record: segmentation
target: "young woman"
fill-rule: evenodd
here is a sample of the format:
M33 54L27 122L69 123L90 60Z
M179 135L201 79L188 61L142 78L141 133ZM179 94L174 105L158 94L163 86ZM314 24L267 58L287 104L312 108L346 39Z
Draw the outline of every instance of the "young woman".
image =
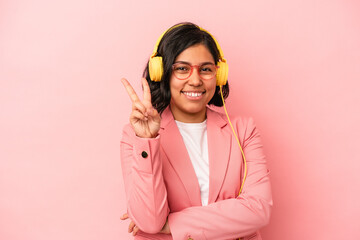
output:
M132 101L132 111L130 115L130 123L124 127L121 145L121 159L127 202L127 212L121 219L131 218L129 229L137 239L172 239L176 240L191 239L199 240L206 239L261 239L259 229L269 222L272 203L269 175L258 132L251 118L233 117L228 123L227 116L210 109L208 105L222 106L221 92L227 98L229 91L227 80L227 63L217 42L208 32L192 23L181 23L170 28L159 38L145 71L142 81L143 91L143 100L139 98L127 80L122 81Z

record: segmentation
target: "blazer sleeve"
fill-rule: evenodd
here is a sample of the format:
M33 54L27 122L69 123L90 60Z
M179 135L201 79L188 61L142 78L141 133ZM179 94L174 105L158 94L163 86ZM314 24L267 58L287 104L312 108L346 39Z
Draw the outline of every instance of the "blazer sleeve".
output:
M202 206L190 207L178 212L170 213L168 219L171 232L174 240L181 240L191 238L198 240L206 239L210 240L233 239L246 236L253 233L262 227L268 224L273 203L270 185L269 174L266 164L259 133L251 117L245 124L241 124L242 120L235 120L238 134L247 162L248 174L242 192L238 197L231 199L221 200L206 206ZM239 125L246 126L239 130Z
M120 144L121 154L121 163L126 195L127 207L127 211L129 216L142 231L148 233L158 233L165 224L169 211L167 200L167 194L162 173L162 165L160 157L160 135L156 138L140 138L136 136L130 125L126 125L123 130L122 140Z

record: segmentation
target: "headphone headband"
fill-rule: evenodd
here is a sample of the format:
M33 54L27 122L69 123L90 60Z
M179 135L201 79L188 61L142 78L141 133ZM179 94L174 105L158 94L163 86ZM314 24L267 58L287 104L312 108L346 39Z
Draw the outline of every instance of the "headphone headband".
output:
M154 57L159 53L157 52L160 42L165 34L173 29L181 26L186 24L178 24L176 25L175 25L163 32L157 40L152 53L151 57ZM203 28L202 28L198 26L198 27L200 30L205 32L211 36L215 43L220 55L219 58L220 56L219 60L220 60L223 62L227 62L225 58L222 50L218 42L214 36L209 32Z

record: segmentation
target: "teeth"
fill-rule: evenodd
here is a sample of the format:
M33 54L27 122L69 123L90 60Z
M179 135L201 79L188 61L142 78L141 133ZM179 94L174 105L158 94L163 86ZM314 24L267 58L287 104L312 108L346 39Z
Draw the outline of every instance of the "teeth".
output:
M186 95L192 97L198 97L202 95L202 93L198 92L182 92Z

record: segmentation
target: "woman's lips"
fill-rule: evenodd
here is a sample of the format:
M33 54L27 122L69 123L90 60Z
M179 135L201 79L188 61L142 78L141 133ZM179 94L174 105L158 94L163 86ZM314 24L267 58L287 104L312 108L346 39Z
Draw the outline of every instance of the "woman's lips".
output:
M189 99L195 100L200 99L201 99L203 95L205 92L206 91L201 92L197 91L182 91L183 94Z

